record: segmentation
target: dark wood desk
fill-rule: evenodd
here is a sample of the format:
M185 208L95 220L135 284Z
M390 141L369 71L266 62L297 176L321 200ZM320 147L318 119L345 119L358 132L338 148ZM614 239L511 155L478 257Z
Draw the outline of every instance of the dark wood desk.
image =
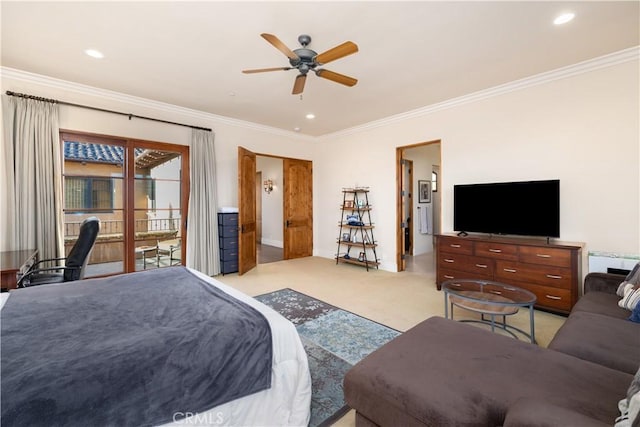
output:
M34 264L37 260L38 251L35 249L29 249L25 250L21 250L0 252L0 267L1 271L0 280L0 287L2 290L15 289L17 282L17 273L25 271Z

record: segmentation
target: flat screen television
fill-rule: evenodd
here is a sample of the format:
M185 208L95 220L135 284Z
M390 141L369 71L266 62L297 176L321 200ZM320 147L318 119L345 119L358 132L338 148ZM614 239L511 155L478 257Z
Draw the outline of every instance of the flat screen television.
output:
M475 232L496 234L553 237L560 237L560 195L559 180L546 180L542 181L528 181L454 185L454 230L461 232Z

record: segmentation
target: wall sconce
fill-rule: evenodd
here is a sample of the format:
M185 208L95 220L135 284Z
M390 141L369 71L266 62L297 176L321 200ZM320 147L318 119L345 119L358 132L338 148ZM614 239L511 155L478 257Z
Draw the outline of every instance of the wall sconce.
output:
M268 194L270 194L273 190L274 184L273 186L273 182L271 179L267 179L269 180L264 181L264 191Z

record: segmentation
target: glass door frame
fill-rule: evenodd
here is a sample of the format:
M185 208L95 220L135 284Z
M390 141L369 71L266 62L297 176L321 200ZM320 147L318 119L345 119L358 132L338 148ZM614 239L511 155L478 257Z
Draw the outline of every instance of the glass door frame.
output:
M186 259L186 232L190 187L189 146L179 144L151 141L62 129L59 131L61 148L61 164L64 172L64 141L67 140L98 144L116 145L123 147L126 153L123 166L123 260L123 271L115 274L127 273L136 271L135 214L135 175L136 171L135 158L135 149L139 148L155 150L176 152L180 154L181 164L181 174L180 208L181 212L180 231L181 240L180 253L181 265L185 265Z

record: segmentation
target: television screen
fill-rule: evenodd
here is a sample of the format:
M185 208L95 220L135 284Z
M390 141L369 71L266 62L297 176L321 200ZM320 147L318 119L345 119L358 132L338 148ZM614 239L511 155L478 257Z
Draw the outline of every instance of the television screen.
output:
M543 181L529 181L458 185L454 185L454 230L462 232L476 232L498 234L553 237L560 237L560 199L559 180L547 180Z

